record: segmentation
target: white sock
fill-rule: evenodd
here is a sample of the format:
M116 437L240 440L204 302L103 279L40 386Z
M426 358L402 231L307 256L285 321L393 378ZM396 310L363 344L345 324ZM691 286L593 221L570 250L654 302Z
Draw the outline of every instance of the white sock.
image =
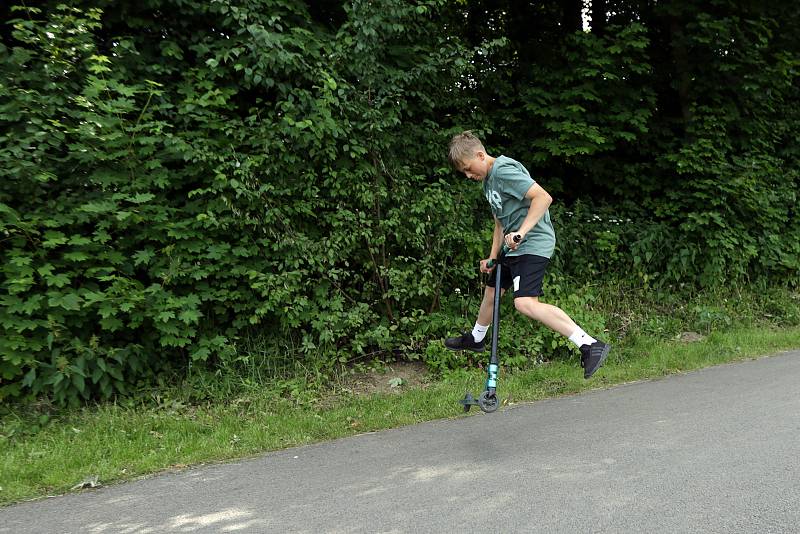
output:
M475 341L478 342L482 341L484 339L489 328L489 325L483 326L476 322L474 327L472 331L472 335Z
M575 344L579 348L583 345L589 344L590 345L598 340L590 336L581 328L577 326L577 329L569 336L569 340Z

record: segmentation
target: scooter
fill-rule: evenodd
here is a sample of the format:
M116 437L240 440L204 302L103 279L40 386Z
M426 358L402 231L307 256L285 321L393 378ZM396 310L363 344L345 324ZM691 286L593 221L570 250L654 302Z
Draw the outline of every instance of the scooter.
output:
M502 260L510 249L504 244L497 260L488 260L487 268L495 267L495 288L492 329L491 348L490 358L487 373L488 374L485 389L476 400L468 391L463 399L459 401L462 405L465 413L469 412L472 406L477 406L485 413L495 412L501 404L500 399L496 393L499 362L497 353L499 330L501 283ZM517 244L520 240L520 236L518 235L513 238Z

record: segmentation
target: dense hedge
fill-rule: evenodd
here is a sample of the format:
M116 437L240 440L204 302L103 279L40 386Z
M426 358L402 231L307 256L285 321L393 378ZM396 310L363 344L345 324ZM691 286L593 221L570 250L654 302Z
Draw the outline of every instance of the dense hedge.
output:
M731 2L672 2L666 8L626 2L586 33L564 25L571 2L530 3L526 12L514 13L523 3L466 1L301 2L289 0L86 2L43 2L39 8L5 5L0 54L0 261L0 399L45 394L60 402L110 397L189 362L217 363L236 354L242 337L260 331L268 349L284 357L333 362L372 350L425 350L426 339L444 334L460 317L455 289L480 287L475 265L488 249L491 227L479 188L449 171L443 155L449 135L466 127L479 131L493 153L505 153L525 162L561 205L556 211L561 240L553 278L630 277L644 284L712 285L757 277L796 284L800 267L800 219L797 214L798 52L797 14L778 5L737 12Z

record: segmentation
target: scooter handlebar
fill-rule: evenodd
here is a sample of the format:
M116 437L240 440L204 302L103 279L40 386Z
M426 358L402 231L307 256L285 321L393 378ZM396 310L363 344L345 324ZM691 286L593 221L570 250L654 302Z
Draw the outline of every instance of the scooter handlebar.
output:
M493 268L499 259L501 259L511 249L504 243L502 247L498 259L490 259L487 263L487 268L489 269ZM516 235L513 239L514 243L518 243L522 240L520 235Z

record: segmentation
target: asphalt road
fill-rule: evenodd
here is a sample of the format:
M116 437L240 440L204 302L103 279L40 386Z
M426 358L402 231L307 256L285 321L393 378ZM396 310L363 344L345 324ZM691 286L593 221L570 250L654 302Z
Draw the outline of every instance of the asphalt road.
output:
M307 533L403 532L596 533L800 533L800 350L770 357L569 397L504 408L494 414L433 422L272 453L248 461L204 467L129 483L0 509L0 533L302 532Z

